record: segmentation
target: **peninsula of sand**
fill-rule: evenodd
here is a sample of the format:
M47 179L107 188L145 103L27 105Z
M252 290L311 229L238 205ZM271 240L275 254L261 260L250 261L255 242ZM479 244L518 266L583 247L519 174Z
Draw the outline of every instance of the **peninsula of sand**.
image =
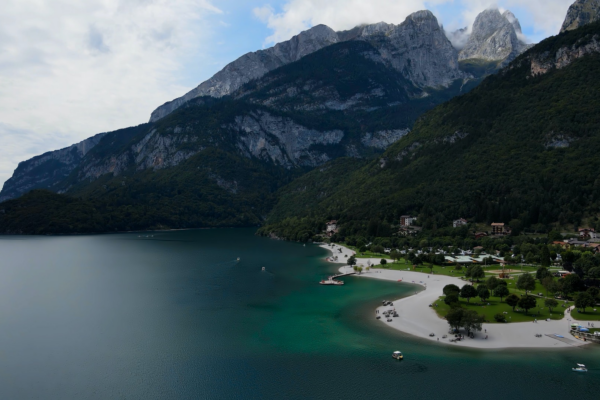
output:
M430 305L436 302L443 293L444 285L453 284L462 287L466 282L458 278L419 272L378 269L372 269L357 276L361 278L395 281L399 284L413 284L421 286L412 295L399 299L392 299L393 306L382 306L374 310L374 317L390 309L395 309L399 316L388 322L388 318L382 318L378 321L403 332L423 339L454 346L488 349L515 348L565 348L582 346L590 343L577 340L569 333L571 321L568 314L561 320L513 323L484 323L481 330L473 339L467 338L460 341L450 342L454 335L449 334L449 326L446 320L439 317ZM340 261L355 254L351 249L338 245L320 245L335 254ZM358 258L356 264L363 267L379 264L380 259ZM351 266L341 266L339 272L344 273L354 272ZM588 321L577 321L585 326ZM335 262L331 256L328 261Z

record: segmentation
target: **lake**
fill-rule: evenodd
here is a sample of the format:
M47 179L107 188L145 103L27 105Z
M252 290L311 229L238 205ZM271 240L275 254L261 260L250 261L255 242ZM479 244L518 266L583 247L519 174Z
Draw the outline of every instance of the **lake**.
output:
M600 345L583 349L486 351L454 348L429 342L395 331L374 319L374 309L384 299L396 299L415 290L410 284L346 277L344 287L321 286L316 283L338 268L323 259L329 254L318 246L276 241L254 236L254 229L217 229L185 231L61 237L0 236L0 399L96 399L117 398L140 399L283 399L423 398L461 399L477 396L485 399L595 397L600 386ZM570 372L576 362L587 364L590 370L586 375ZM406 359L400 363L390 358L393 350L402 350Z

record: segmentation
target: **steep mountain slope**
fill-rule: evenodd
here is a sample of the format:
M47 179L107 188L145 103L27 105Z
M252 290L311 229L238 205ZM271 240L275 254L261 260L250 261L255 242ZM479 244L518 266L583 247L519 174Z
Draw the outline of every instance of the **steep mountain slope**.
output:
M172 101L166 103L152 112L150 122L155 122L169 114L186 102L192 99L204 96L221 97L232 93L251 80L259 78L269 72L282 66L298 60L307 55L339 41L337 34L331 29L324 25L318 25L293 37L289 40L278 44L271 48L246 54L229 64L211 78L183 96Z
M570 6L566 17L561 28L561 32L576 29L590 23L597 22L600 18L600 0L577 0Z
M189 101L173 113L157 122L106 134L73 168L68 177L53 185L51 189L82 199L61 201L49 193L37 192L19 200L3 203L0 229L5 232L54 233L213 226L247 226L262 223L274 203L277 189L312 168L339 157L370 157L380 153L392 143L408 133L415 119L423 112L471 87L475 82L464 84L461 80L445 89L422 89L416 87L394 68L376 55L378 51L366 41L350 41L330 46L274 71L244 86L231 96L220 98L203 97ZM30 213L40 212L35 206L46 199L59 208L46 211L46 215L38 217L36 226L27 222L36 220ZM95 210L92 215L79 213L70 214L63 207L76 207Z
M367 41L379 52L375 57L401 73L414 85L422 89L429 87L449 87L455 80L468 77L458 69L457 55L451 44L444 35L434 15L428 11L419 11L408 16L402 24L398 25L382 23L361 26L349 31L337 33L325 25L319 25L299 34L288 41L280 43L268 49L246 54L228 65L214 76L185 95L161 106L152 113L150 122L155 122L169 114L191 99L205 96L220 97L232 94L246 83L262 77L271 71L298 60L323 48L336 43L347 41Z
M397 222L400 215L408 213L419 215L420 221L426 228L432 229L449 225L454 218L465 217L480 222L506 222L518 227L540 224L578 224L587 219L594 224L600 211L600 159L596 156L600 149L600 82L595 78L600 71L600 22L545 40L519 57L497 75L489 77L473 91L437 107L420 118L412 132L389 148L384 155L340 180L334 178L339 171L326 165L305 175L284 188L269 221L272 225L263 229L263 233L289 231L288 217L309 217L322 222L327 218L335 218L342 222L342 235L365 234L370 220ZM300 213L296 212L298 204L308 204Z

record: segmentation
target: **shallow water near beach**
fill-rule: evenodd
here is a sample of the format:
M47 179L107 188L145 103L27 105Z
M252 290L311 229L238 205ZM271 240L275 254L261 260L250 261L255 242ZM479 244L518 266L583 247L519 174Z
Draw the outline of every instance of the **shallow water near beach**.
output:
M596 397L600 383L600 346L553 351L545 350L484 351L454 348L425 341L390 329L374 319L374 310L381 300L399 298L416 290L412 285L349 277L343 287L320 286L316 283L338 268L323 261L328 253L317 246L268 240L255 236L252 229L203 230L68 237L0 237L0 399L187 398L293 399L298 398L433 398L456 399L477 395L487 399ZM576 362L587 364L590 370L586 375L570 372ZM407 358L402 363L391 359L391 351L402 350Z

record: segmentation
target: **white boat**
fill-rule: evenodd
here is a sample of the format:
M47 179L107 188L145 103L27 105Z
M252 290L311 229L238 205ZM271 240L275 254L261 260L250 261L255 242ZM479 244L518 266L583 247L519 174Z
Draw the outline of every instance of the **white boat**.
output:
M403 360L403 354L399 351L395 351L394 353L393 351L392 357L397 360Z
M344 285L344 283L345 282L341 281L334 280L330 278L329 279L320 281L319 283L322 285Z
M237 259L238 263L240 261L240 257L238 257Z
M576 368L572 368L572 371L577 372L586 372L588 371L585 365L583 364L579 364L578 362L578 367Z
M263 272L267 270L266 269L265 267L262 267L262 270Z

